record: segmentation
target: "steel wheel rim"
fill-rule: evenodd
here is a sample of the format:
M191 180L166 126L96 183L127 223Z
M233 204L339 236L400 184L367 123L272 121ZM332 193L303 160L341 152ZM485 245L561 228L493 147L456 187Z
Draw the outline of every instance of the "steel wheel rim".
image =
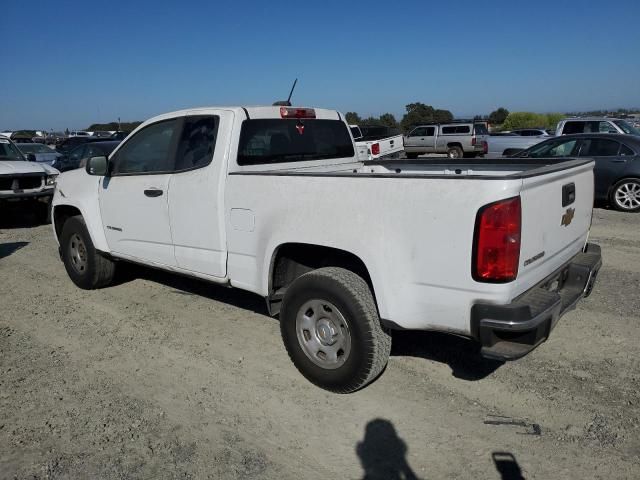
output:
M621 208L628 210L635 209L640 207L640 184L633 182L628 182L620 185L616 190L614 196L616 204Z
M70 262L72 266L76 272L82 274L86 271L87 265L87 253L85 244L81 237L77 234L73 234L70 239L69 244L69 254Z
M296 332L299 345L307 357L316 365L324 369L336 369L344 365L349 356L351 347L351 336L348 324L340 311L330 302L318 299L312 299L303 304L298 311L296 317Z
M449 158L459 158L458 151L456 150L453 150L449 151Z

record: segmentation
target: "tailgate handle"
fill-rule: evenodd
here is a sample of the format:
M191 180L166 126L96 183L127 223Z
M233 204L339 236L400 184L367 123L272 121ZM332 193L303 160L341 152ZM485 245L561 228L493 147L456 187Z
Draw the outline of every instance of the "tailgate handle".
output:
M562 189L562 206L565 207L574 203L576 195L575 188L575 183L571 183L563 186Z

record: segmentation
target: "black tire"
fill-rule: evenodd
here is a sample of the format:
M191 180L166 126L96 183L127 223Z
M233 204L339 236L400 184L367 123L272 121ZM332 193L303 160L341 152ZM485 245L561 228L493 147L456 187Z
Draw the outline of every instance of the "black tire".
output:
M411 159L417 159L419 154L417 153L404 153L406 154L406 158Z
M448 158L463 158L464 154L464 153L461 147L457 146L453 146L448 148L447 153Z
M631 212L640 212L640 179L634 178L627 178L621 180L615 184L611 190L609 201L612 206L618 211Z
M96 251L82 216L75 216L70 218L64 223L60 240L61 252L66 271L74 284L80 288L88 290L104 287L112 283L115 272L115 263ZM74 250L85 258L81 260L73 254Z
M281 321L281 332L286 349L293 363L304 377L319 387L335 393L348 393L358 390L373 381L382 371L388 362L391 346L391 336L381 325L376 306L370 288L362 278L349 270L335 267L326 267L309 272L299 277L289 286L283 299L280 317ZM326 302L336 307L346 324L350 340L348 353L340 366L332 368L323 368L310 359L298 337L297 319L304 306L317 300L321 302Z

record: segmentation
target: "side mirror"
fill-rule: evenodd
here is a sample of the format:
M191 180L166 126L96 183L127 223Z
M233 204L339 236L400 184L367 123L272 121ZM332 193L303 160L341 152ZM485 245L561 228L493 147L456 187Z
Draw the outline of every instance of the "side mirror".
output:
M85 167L86 171L89 175L100 176L107 176L108 172L108 166L109 166L107 157L104 156L90 157L87 162Z
M35 154L30 153L26 155L28 161L33 162L37 162Z

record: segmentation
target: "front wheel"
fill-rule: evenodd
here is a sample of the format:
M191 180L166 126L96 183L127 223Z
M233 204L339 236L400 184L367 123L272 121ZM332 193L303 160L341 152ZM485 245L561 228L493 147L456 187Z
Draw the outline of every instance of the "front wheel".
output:
M106 286L112 282L115 272L115 263L96 251L82 216L75 216L70 218L64 223L60 240L61 252L66 271L75 285L83 289L94 289Z
M627 179L624 179L619 182L613 187L610 200L615 209L622 211L633 212L640 211L640 180L631 178Z
M348 393L358 390L372 381L382 372L388 361L391 345L391 336L382 328L371 290L365 281L353 272L340 268L328 267L312 271L301 276L288 288L283 300L281 312L281 332L286 349L295 366L309 381L322 388L337 393Z

